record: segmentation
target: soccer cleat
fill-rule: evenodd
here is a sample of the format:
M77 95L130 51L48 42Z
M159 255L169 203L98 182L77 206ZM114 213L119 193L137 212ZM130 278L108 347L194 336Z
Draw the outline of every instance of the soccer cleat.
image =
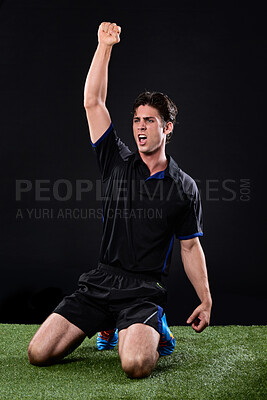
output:
M166 317L165 313L164 313L161 319L162 325L162 331L160 335L160 339L158 349L160 356L164 356L169 355L174 351L175 345L175 339L167 324Z
M103 331L99 332L97 338L97 349L100 350L106 350L113 349L116 345L118 341L118 329L115 328L111 330Z

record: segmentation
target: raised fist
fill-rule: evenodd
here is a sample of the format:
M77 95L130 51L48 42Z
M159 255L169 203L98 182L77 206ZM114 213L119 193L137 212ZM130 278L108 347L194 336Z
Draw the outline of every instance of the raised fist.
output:
M120 37L121 27L116 24L117 23L102 22L99 27L98 32L98 37L99 43L103 43L107 45L112 46L115 44L120 42Z

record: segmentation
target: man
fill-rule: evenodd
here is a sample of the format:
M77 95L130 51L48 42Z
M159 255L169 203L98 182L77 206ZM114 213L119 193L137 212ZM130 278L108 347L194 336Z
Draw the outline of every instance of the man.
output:
M113 348L119 339L119 354L123 369L130 378L142 378L150 375L160 356L171 354L174 348L175 340L168 326L163 308L166 302L166 291L161 282L161 274L167 274L175 235L180 239L182 259L186 273L194 287L201 302L186 322L197 332L201 332L209 323L212 302L210 293L204 256L199 240L201 234L201 208L199 195L195 182L177 166L174 160L165 153L165 145L172 135L177 110L175 105L165 94L144 92L138 97L134 103L133 132L138 151L133 154L117 136L105 103L107 94L108 66L113 45L119 42L121 29L114 23L103 22L98 29L98 44L85 84L84 101L92 145L96 153L102 176L103 204L103 232L98 267L80 276L78 290L63 300L37 331L29 346L28 354L30 362L35 365L47 365L56 362L74 350L87 336L91 337L99 331L97 345L99 350Z

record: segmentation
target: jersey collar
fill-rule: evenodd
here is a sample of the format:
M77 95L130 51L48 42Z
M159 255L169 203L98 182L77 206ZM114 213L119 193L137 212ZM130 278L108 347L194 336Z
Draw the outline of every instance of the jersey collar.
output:
M180 169L177 164L174 160L170 155L166 154L166 156L168 160L168 164L165 170L164 171L164 177L168 176L177 182L179 179L179 173ZM141 158L139 153L137 150L133 155L133 163L134 167L139 163L146 165Z

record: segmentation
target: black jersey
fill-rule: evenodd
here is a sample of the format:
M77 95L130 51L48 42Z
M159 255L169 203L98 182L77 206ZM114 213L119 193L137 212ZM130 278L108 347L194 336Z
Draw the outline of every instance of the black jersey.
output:
M141 158L138 151L133 153L118 137L112 123L106 132L93 144L97 157L102 177L103 221L103 231L99 258L99 262L133 272L140 273L148 273L159 277L162 273L167 276L173 246L174 236L183 240L203 235L202 230L202 214L200 196L195 181L178 167L174 159L167 154L168 164L166 169L151 176L148 168Z

